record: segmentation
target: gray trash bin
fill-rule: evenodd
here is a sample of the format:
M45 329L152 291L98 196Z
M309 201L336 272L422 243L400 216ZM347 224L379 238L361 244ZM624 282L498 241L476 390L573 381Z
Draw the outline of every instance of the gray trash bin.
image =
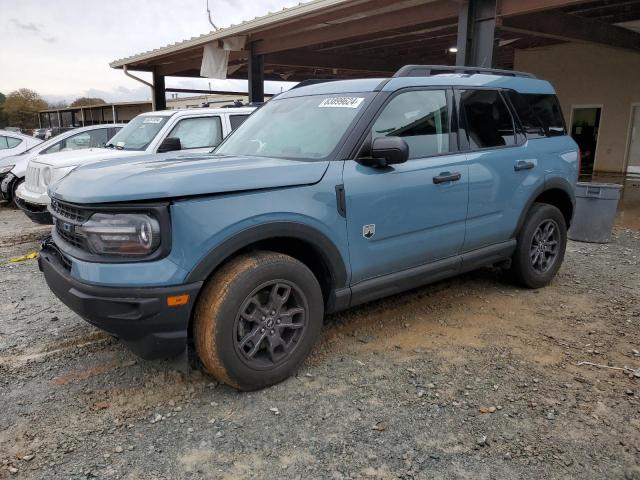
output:
M576 209L568 235L570 239L583 242L606 243L610 241L612 231L615 220L620 193L622 186L616 184L598 183L578 182L576 188Z

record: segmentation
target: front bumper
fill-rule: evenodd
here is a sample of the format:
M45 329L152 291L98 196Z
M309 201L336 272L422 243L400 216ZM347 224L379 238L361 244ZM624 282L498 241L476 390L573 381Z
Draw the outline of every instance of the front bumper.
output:
M53 221L52 217L48 210L46 205L35 204L25 201L17 195L15 196L14 202L25 214L29 218L35 223L46 225L52 225Z
M40 270L44 273L47 284L56 296L72 310L88 322L118 337L137 355L146 359L169 358L182 353L187 345L189 323L193 306L203 282L176 286L140 288L106 287L86 284L71 277L69 270L70 260L64 256L50 240L45 240L38 261ZM169 307L167 303L168 296L189 294L189 301L184 305ZM123 264L123 270L127 267Z

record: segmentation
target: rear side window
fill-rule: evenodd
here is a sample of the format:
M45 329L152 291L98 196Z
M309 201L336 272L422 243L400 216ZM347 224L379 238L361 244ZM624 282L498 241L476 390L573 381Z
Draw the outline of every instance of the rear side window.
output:
M14 148L18 146L22 141L23 140L11 137L6 137L7 139L8 148Z
M230 121L231 129L232 131L239 127L248 117L248 115L230 115L229 119Z
M558 101L556 95L530 94L521 94L511 90L508 95L525 130L529 138L535 138L565 135L566 131L562 112Z
M411 91L398 94L386 106L372 127L372 139L384 136L398 136L403 138L409 146L409 159L421 158L449 152L449 120L447 98L444 90L426 90L424 91Z
M8 146L8 137L2 136L0 136L0 150L6 149L10 148Z
M466 123L466 132L471 150L509 146L517 144L513 119L503 99L497 90L466 90L461 92L461 111Z

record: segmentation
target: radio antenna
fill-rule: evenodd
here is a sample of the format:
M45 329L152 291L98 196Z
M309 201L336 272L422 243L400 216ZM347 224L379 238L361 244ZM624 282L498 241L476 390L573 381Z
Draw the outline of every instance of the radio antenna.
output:
M218 27L213 23L211 15L211 11L209 7L209 0L206 0L206 4L208 17L208 20L212 27L213 27L214 31L218 31Z

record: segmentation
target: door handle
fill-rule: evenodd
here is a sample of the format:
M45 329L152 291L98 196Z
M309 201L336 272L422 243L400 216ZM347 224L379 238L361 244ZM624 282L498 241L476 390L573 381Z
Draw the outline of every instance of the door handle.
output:
M519 160L514 166L514 170L517 171L527 170L532 169L535 167L535 163L531 161L527 161Z
M444 172L439 175L434 177L433 178L433 183L436 184L459 181L461 178L461 173L457 172L449 173L451 172Z

